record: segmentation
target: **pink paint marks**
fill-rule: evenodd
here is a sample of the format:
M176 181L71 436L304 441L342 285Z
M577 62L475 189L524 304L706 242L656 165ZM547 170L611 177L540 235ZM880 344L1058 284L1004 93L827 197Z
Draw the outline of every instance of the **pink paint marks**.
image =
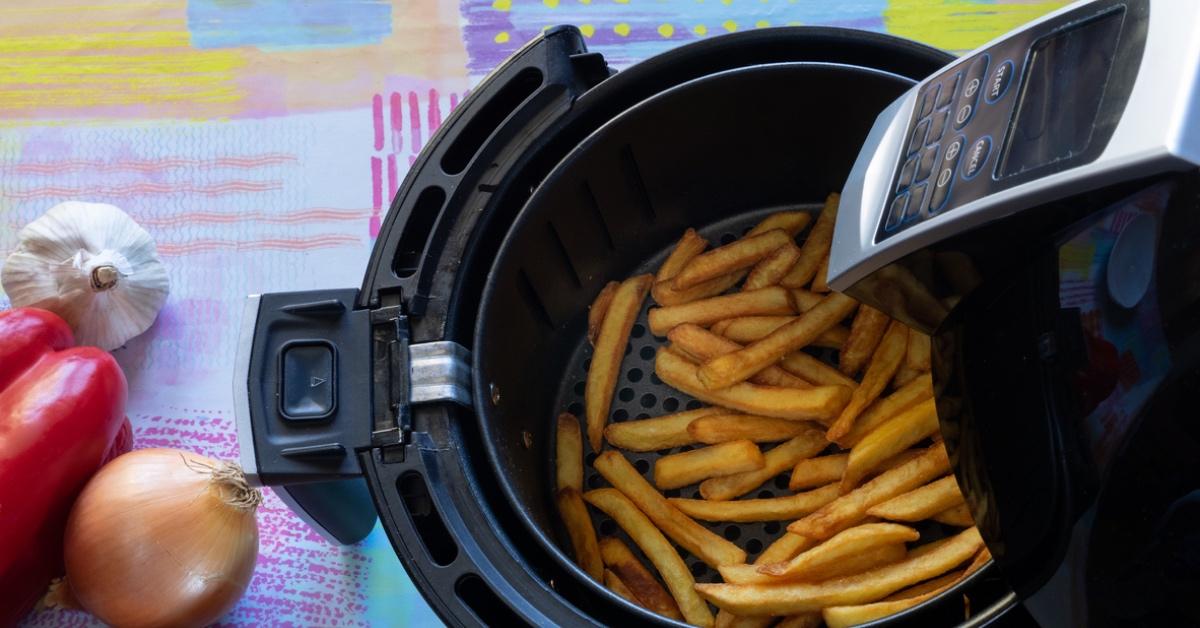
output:
M124 198L152 195L189 194L213 197L239 193L274 191L282 189L282 181L269 181L230 180L211 184L146 182L112 186L94 186L74 187L53 185L6 191L2 194L9 199L24 200L43 198L78 198L117 197Z
M372 99L372 114L374 130L374 146L376 151L382 150L384 143L383 103L381 94L375 94Z
M449 98L449 103L451 112L457 107L459 100L457 93L451 92Z
M156 248L160 254L167 257L198 254L219 251L250 251L255 250L288 251L302 251L356 245L361 242L361 237L347 234L329 234L304 238L243 240L196 239L185 243L159 243Z
M389 154L387 160L388 188L389 192L388 197L389 206L394 199L398 188L398 175L396 158L396 154Z
M431 134L437 130L441 124L441 112L440 107L439 94L436 89L432 88L428 90L428 112L427 116L428 122L428 127Z
M416 92L409 92L408 98L409 110L410 130L412 137L412 152L415 154L420 152L422 145L422 139L420 115L419 102L418 96Z
M211 211L185 212L164 216L142 215L136 212L130 212L143 227L176 228L191 225L241 224L248 223L285 224L297 224L360 220L370 214L370 209L348 209L316 207L280 214L261 211L252 211L233 213L226 213Z
M297 158L293 155L277 153L269 153L240 157L221 157L209 159L187 158L170 158L142 159L136 158L103 160L97 159L69 159L50 161L37 161L11 164L0 164L0 170L33 175L60 175L65 172L85 171L92 172L117 172L128 171L150 173L183 168L210 169L224 168L231 169L250 169L296 162Z
M391 133L391 142L393 152L399 152L403 149L402 116L402 100L399 92L392 92L390 96L390 109L389 109Z
M371 157L372 193L372 217L370 223L370 234L373 238L378 236L380 225L380 219L382 211L383 195L382 170L382 160L378 157Z

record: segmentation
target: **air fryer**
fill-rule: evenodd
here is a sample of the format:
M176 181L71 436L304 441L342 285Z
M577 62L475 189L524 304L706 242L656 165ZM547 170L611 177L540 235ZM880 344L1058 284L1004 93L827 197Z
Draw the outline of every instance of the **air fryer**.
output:
M716 37L669 51L614 75L571 26L548 30L491 74L451 116L414 164L390 209L360 289L260 295L248 301L235 387L243 464L262 484L273 485L297 512L337 542L352 543L369 533L377 514L412 580L441 618L451 625L677 625L623 600L586 576L570 559L551 496L553 417L581 405L587 304L608 280L653 268L685 227L694 226L714 241L738 237L762 214L778 208L816 208L826 194L840 189L878 112L952 57L916 43L876 34L825 28L779 28ZM962 597L971 599L970 625L983 625L1015 606L1013 590L989 567L949 591L886 621L889 625L947 625L964 622ZM613 406L614 421L684 409L690 400L654 381L649 333L640 319ZM712 526L756 555L781 529L777 523ZM699 562L689 565L702 581L716 576ZM989 536L994 550L1006 537ZM601 533L615 530L598 518ZM768 483L765 495L784 487Z

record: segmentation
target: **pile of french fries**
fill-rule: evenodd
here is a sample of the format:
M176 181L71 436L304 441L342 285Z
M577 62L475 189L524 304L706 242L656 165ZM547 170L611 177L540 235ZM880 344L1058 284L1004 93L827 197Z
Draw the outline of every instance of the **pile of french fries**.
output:
M916 605L955 585L990 559L953 476L939 430L930 369L930 340L877 310L827 288L825 278L838 198L832 194L799 247L795 239L813 222L810 212L773 213L740 239L714 249L692 229L686 231L658 272L609 283L590 307L587 330L594 349L585 387L586 438L597 455L592 466L612 487L584 491L583 433L578 417L563 413L557 423L557 503L580 568L621 596L656 613L700 626L849 626L877 619ZM630 332L648 293L659 306L649 310L650 332L667 340L657 351L655 372L664 383L709 405L665 416L608 424L610 409ZM789 521L786 530L750 565L743 549L697 522ZM611 517L656 569L657 578L619 538L597 538L587 505ZM657 458L650 483L620 451L651 452L687 445L696 449ZM724 583L697 583L673 543L718 571ZM739 499L782 474L790 474L788 497ZM913 524L929 519L960 530L923 545ZM661 492L696 484L702 499L668 498ZM837 364L829 364L804 351L808 348L837 348Z

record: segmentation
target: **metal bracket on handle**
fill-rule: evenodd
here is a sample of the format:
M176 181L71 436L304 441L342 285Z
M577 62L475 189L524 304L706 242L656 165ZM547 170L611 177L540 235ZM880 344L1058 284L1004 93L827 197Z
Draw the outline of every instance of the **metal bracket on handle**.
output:
M468 407L472 404L471 389L471 380L470 351L458 343L450 341L430 342L409 345L410 375L409 402L414 405L449 401Z

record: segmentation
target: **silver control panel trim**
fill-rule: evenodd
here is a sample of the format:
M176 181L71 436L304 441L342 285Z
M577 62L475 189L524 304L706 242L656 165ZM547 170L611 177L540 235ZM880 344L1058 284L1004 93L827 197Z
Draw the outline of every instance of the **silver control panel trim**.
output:
M411 371L410 380L410 401L413 405L449 401L465 406L472 405L471 382L470 351L457 343L450 341L433 342L413 344L409 346L409 354Z
M249 374L252 350L260 303L260 295L250 295L245 299L239 330L237 349L234 366L233 385L234 414L239 448L239 462L251 486L262 486L254 445L253 430L251 422L249 395Z

